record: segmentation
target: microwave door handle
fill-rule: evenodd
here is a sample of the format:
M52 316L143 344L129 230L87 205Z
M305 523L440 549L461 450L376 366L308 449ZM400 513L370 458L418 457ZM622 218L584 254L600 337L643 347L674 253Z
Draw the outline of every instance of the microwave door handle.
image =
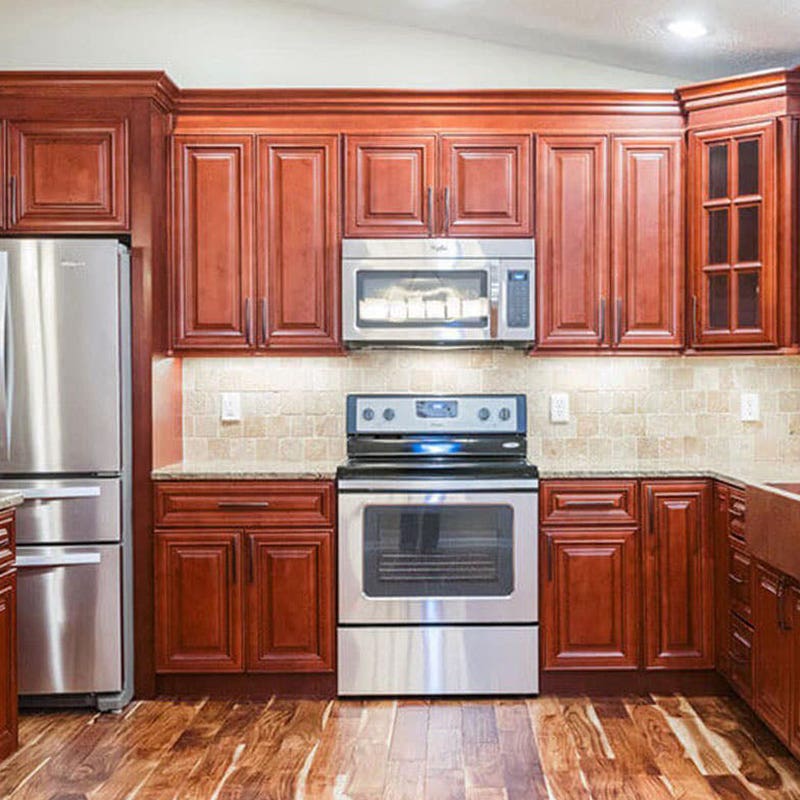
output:
M489 315L490 339L494 341L498 335L498 309L500 290L500 272L496 261L489 264L489 300L490 302Z

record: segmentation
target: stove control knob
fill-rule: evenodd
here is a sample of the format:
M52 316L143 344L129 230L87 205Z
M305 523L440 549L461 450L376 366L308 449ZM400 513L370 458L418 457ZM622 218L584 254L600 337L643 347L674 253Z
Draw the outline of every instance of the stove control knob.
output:
M391 408L386 408L383 412L383 416L384 420L389 421L393 420L395 416L395 411Z
M499 416L500 420L505 421L509 420L511 416L511 412L509 408L504 407L500 409L498 416Z
M490 409L483 407L478 411L478 417L481 421L485 421L489 419L491 415Z
M362 415L363 419L367 421L373 420L375 413L372 408L367 407L363 410Z

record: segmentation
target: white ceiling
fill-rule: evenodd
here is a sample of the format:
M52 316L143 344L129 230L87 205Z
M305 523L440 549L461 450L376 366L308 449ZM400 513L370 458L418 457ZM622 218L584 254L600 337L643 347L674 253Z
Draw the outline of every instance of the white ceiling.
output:
M800 0L613 0L303 0L306 5L340 13L460 35L639 70L681 76L691 80L800 64ZM701 20L711 32L700 40L684 41L665 31L666 23L679 17Z

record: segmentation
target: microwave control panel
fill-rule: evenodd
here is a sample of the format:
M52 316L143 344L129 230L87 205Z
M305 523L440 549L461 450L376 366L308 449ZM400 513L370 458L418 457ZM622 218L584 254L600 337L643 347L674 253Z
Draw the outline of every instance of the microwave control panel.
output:
M512 269L507 271L506 284L507 310L506 317L506 323L509 328L528 328L530 324L531 291L530 286L530 270L524 269Z

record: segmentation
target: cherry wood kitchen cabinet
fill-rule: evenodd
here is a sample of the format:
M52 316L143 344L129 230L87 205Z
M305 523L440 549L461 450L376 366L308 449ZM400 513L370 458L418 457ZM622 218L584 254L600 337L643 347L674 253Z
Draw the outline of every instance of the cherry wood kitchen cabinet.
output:
M526 134L473 133L457 134L347 135L345 149L345 236L380 237L442 236L463 237L527 237L533 235L533 177L531 136Z
M531 137L527 135L493 134L472 134L468 135L443 135L440 140L443 217L440 230L444 236L527 237L533 234L532 205L532 188Z
M644 481L642 487L644 518L643 537L644 559L644 663L646 669L709 669L714 667L714 612L713 541L710 523L710 487L707 481Z
M8 121L6 127L7 149L7 205L4 223L9 232L76 233L123 232L129 227L128 204L128 137L127 122L123 120L106 121L37 119Z
M776 120L691 132L689 140L690 154L689 184L691 195L689 217L690 243L690 272L692 303L690 311L691 343L696 348L773 347L778 345L777 316L777 219L775 205L777 195L776 174L777 149Z
M792 630L790 592L791 585L787 577L763 564L757 564L756 570L754 609L755 628L754 703L755 709L764 721L785 741L789 739L791 720L793 635Z
M157 531L155 537L156 618L158 622L156 641L156 666L160 672L238 672L243 670L242 569L241 532L211 529L199 531Z
M625 349L679 349L683 344L684 255L683 250L683 145L681 137L618 137L612 139L611 277L612 299L609 315L612 328L605 339L614 347Z
M14 564L15 552L15 527L13 511L0 512L0 760L16 750L18 745L17 649L17 619L16 568Z
M180 481L155 483L155 581L157 672L162 673L331 673L334 668L335 599L334 588L334 487L329 481Z
M434 234L436 175L436 135L355 135L346 137L345 174L345 237L377 237L430 236Z
M338 137L334 135L314 136L263 137L258 138L257 224L259 329L256 338L258 346L274 352L311 350L316 353L340 350L339 310L340 306Z
M583 529L544 529L542 540L544 570L542 592L542 635L544 646L542 665L546 669L634 669L638 667L640 655L640 626L638 529L625 529L588 527Z
M319 672L333 669L334 618L331 603L333 589L330 565L332 561L332 531L288 530L247 532L249 568L247 591L247 671L288 672Z
M609 197L608 174L608 140L606 136L543 136L537 137L537 187L536 192L538 299L538 349L596 349L606 342L607 307L609 292L608 213Z
M171 229L173 344L176 349L190 351L194 349L249 350L254 346L254 278L253 222L254 206L253 179L253 138L249 136L192 135L173 137L172 149Z

